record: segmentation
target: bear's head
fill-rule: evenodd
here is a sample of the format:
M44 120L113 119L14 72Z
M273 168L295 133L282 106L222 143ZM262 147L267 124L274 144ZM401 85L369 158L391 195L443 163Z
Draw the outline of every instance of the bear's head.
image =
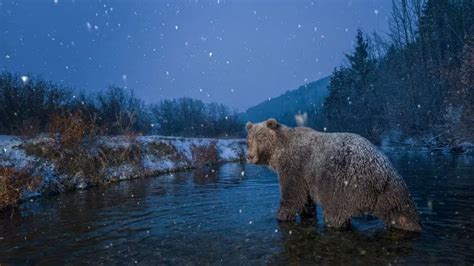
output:
M266 121L260 123L252 124L251 122L247 122L246 127L248 133L247 136L247 145L248 149L247 160L250 162L257 164L268 164L272 154L277 144L277 132L281 126L274 118L271 118Z

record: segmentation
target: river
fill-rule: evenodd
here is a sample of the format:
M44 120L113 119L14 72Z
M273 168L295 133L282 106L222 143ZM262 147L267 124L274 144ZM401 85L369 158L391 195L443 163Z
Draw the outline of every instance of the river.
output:
M279 189L276 175L265 167L241 163L230 163L212 168L164 175L122 182L103 187L35 199L21 204L19 210L0 216L0 263L25 264L103 263L124 264L283 264L291 263L382 264L396 263L474 264L474 157L467 155L455 155L408 149L397 148L385 151L404 178L421 214L424 231L420 234L407 233L395 230L385 230L382 223L374 217L363 217L354 219L352 229L348 231L331 231L324 228L321 208L317 208L317 219L280 224L275 220L279 197Z

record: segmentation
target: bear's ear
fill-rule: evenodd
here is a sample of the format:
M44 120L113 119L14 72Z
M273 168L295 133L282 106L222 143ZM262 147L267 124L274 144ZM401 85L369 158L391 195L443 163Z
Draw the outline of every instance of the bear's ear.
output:
M252 128L253 124L251 122L247 122L246 125L246 130L248 131Z
M271 118L266 121L266 126L271 129L275 130L275 129L279 128L280 124L278 123L276 119L272 118Z

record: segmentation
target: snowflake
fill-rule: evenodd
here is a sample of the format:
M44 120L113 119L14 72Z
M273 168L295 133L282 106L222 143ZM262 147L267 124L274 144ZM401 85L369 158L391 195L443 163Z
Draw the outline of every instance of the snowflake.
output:
M29 79L29 77L27 76L21 76L21 81L22 79L23 83L27 83Z
M213 56L213 52L209 52L209 57L212 57Z
M375 15L378 15L379 11L378 9L375 9L374 12Z

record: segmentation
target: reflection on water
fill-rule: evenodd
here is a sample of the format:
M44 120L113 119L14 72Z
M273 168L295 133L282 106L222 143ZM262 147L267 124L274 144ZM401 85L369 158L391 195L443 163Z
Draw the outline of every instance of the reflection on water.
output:
M388 151L389 156L406 180L420 211L425 231L421 234L413 234L397 231L385 231L381 222L372 217L364 217L353 220L353 230L341 232L327 230L322 226L321 208L317 209L318 221L308 220L280 224L275 221L275 213L280 199L276 175L264 167L235 163L207 169L118 183L105 188L98 188L66 194L55 197L40 199L22 205L22 211L0 218L0 263L98 263L143 264L170 263L213 264L236 263L267 264L306 263L310 262L346 264L391 263L473 263L474 211L474 158L466 155L456 156L416 151L395 149Z

